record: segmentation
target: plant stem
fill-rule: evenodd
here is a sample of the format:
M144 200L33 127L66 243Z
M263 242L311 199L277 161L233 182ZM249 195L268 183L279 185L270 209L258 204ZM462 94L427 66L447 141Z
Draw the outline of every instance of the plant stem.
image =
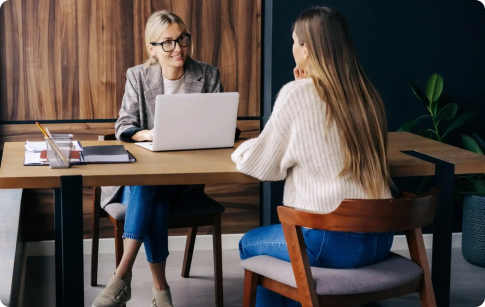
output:
M435 120L435 118L433 114L432 118L435 129L436 135L439 142L442 142L442 139L440 135L438 130L438 126Z

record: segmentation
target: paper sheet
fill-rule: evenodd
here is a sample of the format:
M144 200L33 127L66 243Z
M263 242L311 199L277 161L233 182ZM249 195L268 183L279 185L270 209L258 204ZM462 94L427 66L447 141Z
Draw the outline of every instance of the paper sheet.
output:
M25 144L25 150L29 152L39 152L39 153L43 150L47 150L45 141L37 142L26 141ZM73 146L72 150L81 151L82 151L82 148L79 142L80 141L73 141Z

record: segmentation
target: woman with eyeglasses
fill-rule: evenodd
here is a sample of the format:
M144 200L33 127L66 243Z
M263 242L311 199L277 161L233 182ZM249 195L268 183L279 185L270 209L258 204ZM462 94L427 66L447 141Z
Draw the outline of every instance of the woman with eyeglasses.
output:
M153 141L155 101L157 95L167 95L187 93L211 93L223 91L220 79L220 74L217 68L191 59L192 50L191 35L181 18L174 14L166 11L158 11L151 15L147 23L145 32L148 61L144 64L128 69L126 86L119 117L115 125L116 138L128 142ZM152 306L161 307L172 306L171 294L165 276L165 268L168 255L168 226L169 202L175 199L182 201L204 195L204 186L152 186L106 187L102 189L101 202L102 208L114 201L119 201L127 206L123 238L124 242L124 254L118 267L106 287L92 304L96 307L121 307L131 298L131 272L138 251L143 241L153 280L153 289Z

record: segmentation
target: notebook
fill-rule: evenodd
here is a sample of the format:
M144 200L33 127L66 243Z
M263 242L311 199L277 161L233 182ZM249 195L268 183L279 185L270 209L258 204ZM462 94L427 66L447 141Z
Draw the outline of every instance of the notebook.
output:
M83 148L83 152L84 162L91 163L102 163L125 162L130 162L130 159L128 153L125 149L123 145L108 145L106 146L89 146Z
M74 162L80 162L81 160L81 152L79 151L71 151L71 157L70 159L71 163ZM48 162L47 150L44 150L40 152L40 162Z

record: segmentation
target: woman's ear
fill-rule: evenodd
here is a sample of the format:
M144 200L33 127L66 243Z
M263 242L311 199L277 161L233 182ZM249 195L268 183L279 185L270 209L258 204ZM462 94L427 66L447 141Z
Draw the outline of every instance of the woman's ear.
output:
M152 56L154 56L153 50L154 46L150 44L147 44L148 48L149 51Z
M309 52L307 47L306 46L305 44L303 47L303 55L304 59L308 59L309 55Z

